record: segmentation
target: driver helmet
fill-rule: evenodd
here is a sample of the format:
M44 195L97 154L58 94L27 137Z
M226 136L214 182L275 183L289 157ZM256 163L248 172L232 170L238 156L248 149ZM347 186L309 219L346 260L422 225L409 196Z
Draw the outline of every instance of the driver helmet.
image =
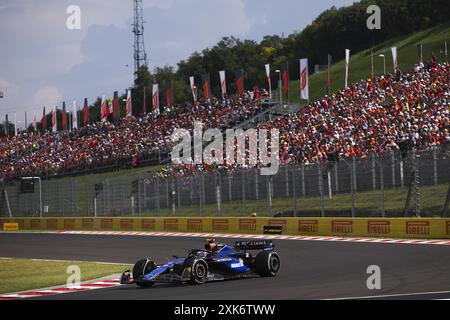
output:
M206 239L205 244L205 249L208 251L213 252L217 250L218 248L218 246L214 239Z

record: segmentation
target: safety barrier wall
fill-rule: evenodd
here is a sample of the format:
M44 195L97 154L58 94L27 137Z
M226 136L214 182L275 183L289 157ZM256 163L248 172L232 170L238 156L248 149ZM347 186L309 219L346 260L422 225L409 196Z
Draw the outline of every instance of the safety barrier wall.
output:
M377 218L283 218L237 217L222 217L218 218L212 217L165 217L125 218L109 217L95 218L88 217L84 218L10 218L0 219L0 227L5 223L19 223L19 230L70 230L133 231L166 232L221 233L261 234L264 226L282 226L282 234L293 235L326 236L353 236L367 237L443 239L450 238L450 218L393 218L389 219Z

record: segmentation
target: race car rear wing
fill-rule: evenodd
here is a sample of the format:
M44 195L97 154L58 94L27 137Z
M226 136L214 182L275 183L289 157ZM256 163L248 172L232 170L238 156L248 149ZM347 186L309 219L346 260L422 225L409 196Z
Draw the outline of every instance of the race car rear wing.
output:
M272 250L274 249L274 245L272 241L273 240L251 240L249 241L238 241L236 242L234 247L237 249L242 250Z

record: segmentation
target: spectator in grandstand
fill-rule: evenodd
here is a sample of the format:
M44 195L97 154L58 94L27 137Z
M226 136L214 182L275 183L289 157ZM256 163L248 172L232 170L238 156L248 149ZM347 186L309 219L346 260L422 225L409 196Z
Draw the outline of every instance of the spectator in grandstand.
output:
M389 75L357 82L351 86L314 102L295 113L283 116L271 122L260 124L260 128L277 128L280 133L280 159L284 164L297 163L307 164L326 161L329 153L335 150L340 157L366 157L373 152L378 153L398 149L398 142L409 138L417 148L426 148L448 143L450 126L449 64L430 63L429 67L413 72L400 73L396 76ZM175 106L173 110L156 117L150 113L140 117L126 117L116 123L102 122L92 124L73 132L62 131L55 134L32 132L24 132L0 142L0 178L13 179L26 175L49 175L110 165L123 166L123 161L136 155L140 163L147 155L172 150L171 134L175 128L193 129L194 120L202 121L204 128L231 128L261 111L261 105L245 97L229 97L224 101L213 97L206 103L197 102L194 106L188 104ZM215 171L217 167L202 165L198 166L176 166L161 171L159 176L184 175ZM237 165L226 164L218 167L235 171ZM259 88L254 86L253 99L260 98ZM265 90L263 96L268 94Z

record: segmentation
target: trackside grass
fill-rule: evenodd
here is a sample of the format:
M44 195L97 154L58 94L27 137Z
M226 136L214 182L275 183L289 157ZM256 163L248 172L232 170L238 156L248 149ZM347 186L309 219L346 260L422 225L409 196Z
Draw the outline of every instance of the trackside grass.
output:
M81 275L81 281L85 281L99 278L113 274L122 272L123 270L132 267L129 265L108 264L87 262L57 261L22 259L18 259L0 258L0 293L7 293L42 288L60 285L65 285L69 276L67 269L69 266L76 265L80 267Z

